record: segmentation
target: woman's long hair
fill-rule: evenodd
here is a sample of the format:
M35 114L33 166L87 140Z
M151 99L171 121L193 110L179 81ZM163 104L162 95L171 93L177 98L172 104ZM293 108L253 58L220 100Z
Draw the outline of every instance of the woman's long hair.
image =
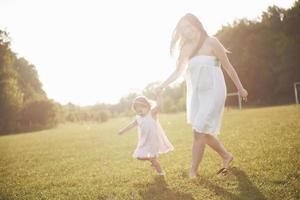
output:
M180 25L182 21L186 20L196 28L201 34L200 40L198 41L196 46L195 48L189 57L190 58L196 54L197 52L202 46L205 40L208 36L208 35L202 24L196 16L192 14L188 13L181 18L177 24L173 32L170 47L170 53L172 57L175 53L176 46L177 44L179 45L178 49L179 49L179 55L181 52L182 48L185 44L186 42L185 38L182 38L182 33L181 35L182 30L180 29Z

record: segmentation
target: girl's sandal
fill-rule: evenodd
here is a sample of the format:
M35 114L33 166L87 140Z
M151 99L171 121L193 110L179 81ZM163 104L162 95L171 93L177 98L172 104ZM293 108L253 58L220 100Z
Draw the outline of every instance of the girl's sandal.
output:
M160 176L165 176L166 175L165 171L161 170L163 171L156 173Z

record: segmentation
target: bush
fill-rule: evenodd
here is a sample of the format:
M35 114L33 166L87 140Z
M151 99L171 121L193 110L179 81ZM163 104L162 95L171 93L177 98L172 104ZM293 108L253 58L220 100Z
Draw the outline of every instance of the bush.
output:
M32 101L26 104L25 105L21 112L20 123L22 129L29 130L44 128L52 127L56 125L57 125L58 121L56 113L57 113L57 107L55 103L50 100L45 99L41 100Z

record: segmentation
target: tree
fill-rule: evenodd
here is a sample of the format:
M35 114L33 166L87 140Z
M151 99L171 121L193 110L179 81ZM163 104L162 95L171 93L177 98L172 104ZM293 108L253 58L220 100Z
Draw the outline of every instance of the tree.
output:
M23 101L23 92L19 89L18 84L17 75L12 68L13 56L9 48L10 43L9 42L7 33L0 30L0 133L7 132L11 132L17 130L18 113L22 107Z

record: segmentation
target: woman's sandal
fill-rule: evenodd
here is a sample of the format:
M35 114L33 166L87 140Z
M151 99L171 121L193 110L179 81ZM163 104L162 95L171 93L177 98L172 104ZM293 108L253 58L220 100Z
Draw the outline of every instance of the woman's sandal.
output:
M220 174L224 176L226 176L227 175L229 171L229 164L233 161L234 157L230 154L230 157L227 161L226 159L226 163L222 163L226 166L228 166L228 167L224 167L219 170L218 170L216 174L219 175Z
M216 174L219 175L220 174L224 176L226 176L228 173L228 168L220 168L222 169L218 170Z

